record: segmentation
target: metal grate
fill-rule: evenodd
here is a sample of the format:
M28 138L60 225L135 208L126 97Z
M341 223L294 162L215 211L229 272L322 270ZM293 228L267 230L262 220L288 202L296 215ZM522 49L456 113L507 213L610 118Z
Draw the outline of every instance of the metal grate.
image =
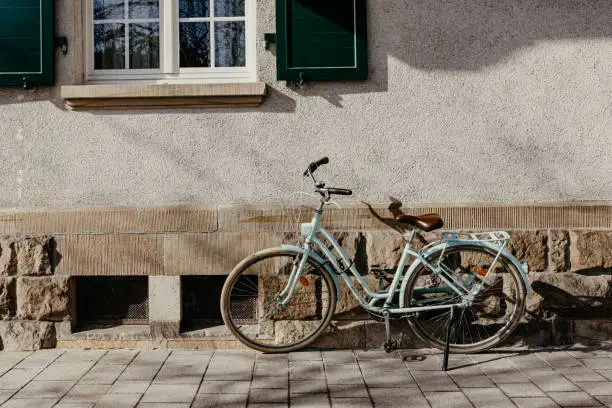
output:
M80 326L95 324L148 324L148 277L76 277L77 317Z
M254 297L250 297L238 300L232 300L231 305L231 314L237 324L257 324L256 304L257 306L257 296L252 296Z

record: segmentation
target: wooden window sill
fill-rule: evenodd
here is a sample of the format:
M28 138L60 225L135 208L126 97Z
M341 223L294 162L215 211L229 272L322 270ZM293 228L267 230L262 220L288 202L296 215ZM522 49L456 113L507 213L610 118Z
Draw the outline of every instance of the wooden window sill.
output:
M251 82L249 83L194 84L154 84L132 85L66 85L61 87L61 95L64 100L66 107L72 110L138 108L206 107L253 107L261 104L266 91L266 86L264 82Z

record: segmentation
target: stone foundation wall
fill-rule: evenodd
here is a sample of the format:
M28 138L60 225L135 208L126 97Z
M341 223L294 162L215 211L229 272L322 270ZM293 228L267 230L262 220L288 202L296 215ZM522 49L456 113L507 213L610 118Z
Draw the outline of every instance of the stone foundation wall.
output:
M0 339L3 350L31 350L56 346L56 323L70 320L69 304L70 296L70 278L66 276L58 276L53 274L50 258L51 250L51 239L47 237L6 237L0 238L0 318Z
M242 258L257 250L297 240L294 212L268 207L223 206L219 207L175 207L156 209L115 209L44 212L23 212L0 214L0 230L5 234L0 240L0 337L4 349L33 349L58 346L67 347L233 347L240 346L222 326L181 333L181 275L226 275ZM377 286L374 270L394 270L399 260L404 242L392 215L398 212L413 214L434 211L440 213L446 221L445 229L477 231L505 229L511 233L509 249L519 260L530 265L531 290L524 319L511 340L514 344L543 345L612 341L612 206L582 206L533 206L382 208L355 207L325 212L322 223L331 230L371 285ZM107 276L149 275L149 326L84 332L72 331L77 315L73 276ZM384 339L384 325L370 320L342 284L342 296L338 303L333 324L316 345L322 347L380 347ZM396 321L393 327L404 348L421 346L404 322ZM414 244L419 247L438 238L439 233L417 234ZM307 222L311 214L305 210L297 221Z

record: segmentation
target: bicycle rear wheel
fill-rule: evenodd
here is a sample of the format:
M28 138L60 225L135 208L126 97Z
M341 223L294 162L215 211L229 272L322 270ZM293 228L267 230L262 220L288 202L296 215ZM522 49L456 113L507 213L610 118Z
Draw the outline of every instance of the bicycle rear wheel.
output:
M460 353L473 353L486 350L496 346L503 342L517 326L525 310L525 289L520 273L510 261L500 255L471 306L456 309L455 335L450 344L450 351ZM434 266L439 264L465 288L470 289L481 282L482 276L491 266L497 254L494 250L479 246L467 244L448 248L443 252L439 251L427 258ZM461 302L461 297L428 268L421 264L410 277L405 298L410 307L456 304ZM423 340L440 349L444 348L446 337L446 328L451 316L449 308L414 313L408 320L415 333Z
M280 248L273 248L256 253L242 261L229 275L224 285L221 300L221 310L225 324L240 341L249 347L263 352L276 353L293 351L305 347L317 338L329 323L334 313L336 302L335 283L323 266L311 258L308 259L294 292L288 303L282 308L277 305L276 297L286 286L295 262L299 263L304 254L284 250Z

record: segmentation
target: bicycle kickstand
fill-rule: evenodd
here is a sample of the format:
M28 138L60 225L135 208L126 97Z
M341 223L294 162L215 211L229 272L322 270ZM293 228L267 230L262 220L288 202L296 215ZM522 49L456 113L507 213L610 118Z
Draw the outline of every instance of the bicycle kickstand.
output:
M455 306L451 306L450 318L447 324L446 331L446 337L444 353L443 360L443 371L448 371L448 363L450 351L450 342L455 339L450 339L452 337L454 338L454 328L456 321L457 314L455 310Z
M397 341L392 339L391 336L391 332L389 312L384 310L383 315L385 324L386 334L386 341L383 345L384 350L388 353L390 353L398 348L398 344Z

